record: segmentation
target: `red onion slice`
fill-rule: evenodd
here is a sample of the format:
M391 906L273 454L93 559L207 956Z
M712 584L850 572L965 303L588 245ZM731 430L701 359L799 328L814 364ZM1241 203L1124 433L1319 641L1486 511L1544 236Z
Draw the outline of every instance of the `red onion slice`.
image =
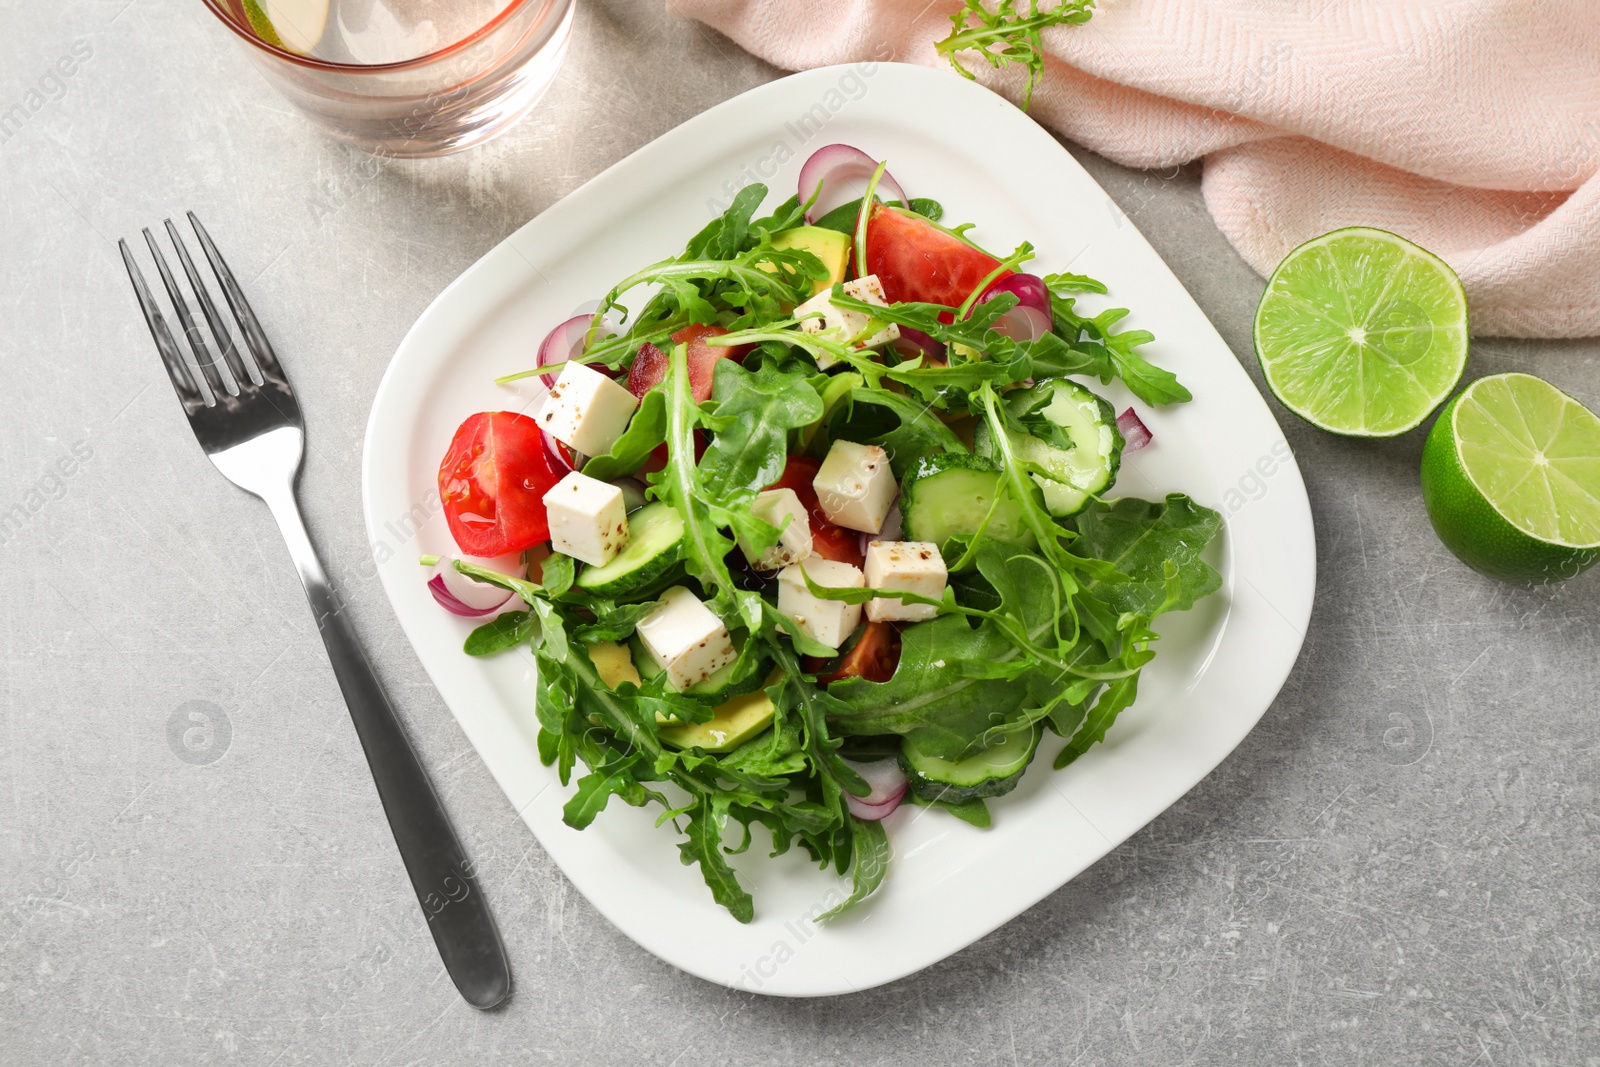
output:
M583 343L594 317L591 312L575 316L556 326L545 337L538 350L537 365L542 367L564 363L581 353ZM540 376L547 388L554 386L557 376L552 372ZM611 336L609 325L603 321L598 337ZM617 373L602 365L594 368L614 378Z
M1040 276L1023 273L1014 273L996 281L981 295L980 302L1002 293L1009 293L1017 297L1019 307L1032 307L1048 317L1051 313L1051 309L1048 289Z
M997 331L1017 342L1032 342L1050 332L1053 323L1050 317L1029 306L1019 304L1005 313L993 326Z
M1124 453L1138 451L1153 442L1153 435L1140 418L1133 408L1129 407L1117 417L1116 423L1119 431L1124 438Z
M430 593L441 606L457 615L470 618L485 618L499 613L514 598L510 590L478 581L458 571L453 557L441 557L427 583ZM522 553L488 559L464 557L469 562L516 577L522 577L527 571Z
M870 821L877 821L883 819L898 807L908 787L906 776L894 758L866 763L845 761L866 780L871 790L866 797L857 797L847 792L845 797L848 808L855 817Z
M899 807L904 795L903 790L901 795L881 805L870 805L862 802L859 798L846 794L846 803L849 810L854 817L867 821L881 821Z
M1018 299L1017 305L1001 317L995 325L996 330L1019 342L1034 341L1051 331L1053 324L1048 291L1041 278L1035 275L1018 273L998 280L982 293L979 304L1002 294L1010 294Z
M499 610L500 605L487 609L476 609L467 605L454 596L447 588L442 574L436 574L426 582L429 591L438 604L453 614L468 618L481 619L494 614Z
M832 144L820 148L810 156L801 168L798 184L798 196L803 204L821 187L821 192L805 216L807 223L812 223L836 208L860 197L879 162L857 148L842 144ZM892 176L885 171L878 184L879 199L909 202L904 192Z

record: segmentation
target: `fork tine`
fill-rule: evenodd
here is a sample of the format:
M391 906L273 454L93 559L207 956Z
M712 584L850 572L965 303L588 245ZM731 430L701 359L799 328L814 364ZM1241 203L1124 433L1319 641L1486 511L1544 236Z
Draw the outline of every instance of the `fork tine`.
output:
M195 411L210 405L213 401L198 388L182 358L181 352L171 334L125 241L119 239L118 246L144 316L172 384L187 413L192 415Z
M219 400L225 395L237 393L222 376L215 359L205 341L193 312L174 278L149 228L143 228L142 233L151 252L163 283L193 354L196 365L209 386L214 398Z
M244 336L246 344L264 378L274 380L287 388L287 380L265 333L236 280L208 233L193 211L185 212L199 240Z
M248 367L233 342L225 321L218 313L207 287L195 267L186 246L172 220L164 219L164 225L211 332L236 383L241 390L250 384L259 384L259 373Z

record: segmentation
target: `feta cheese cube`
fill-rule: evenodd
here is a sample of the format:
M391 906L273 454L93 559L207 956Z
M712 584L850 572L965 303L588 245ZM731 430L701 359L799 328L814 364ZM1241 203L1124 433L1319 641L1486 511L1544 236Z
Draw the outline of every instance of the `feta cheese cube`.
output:
M540 427L558 440L585 456L606 454L625 430L639 402L626 388L590 367L576 363L568 363L557 378L537 416Z
M847 342L861 333L871 321L869 316L858 311L836 307L832 302L830 290L818 294L795 308L795 316L801 318L800 327L803 331L817 335L825 334L835 341ZM845 294L869 304L887 306L883 289L877 275L868 275L842 284L842 289ZM900 333L898 324L890 323L882 329L850 346L856 349L876 348L899 339ZM818 368L826 370L838 361L825 353L816 355ZM820 318L803 318L816 313Z
M552 548L590 565L599 566L609 562L626 545L629 533L623 494L620 488L574 471L561 478L542 498L547 511Z
M781 488L760 493L750 507L752 514L781 530L778 543L758 555L742 538L740 544L747 560L758 569L773 570L798 562L808 557L812 550L812 537L808 512L792 489Z
M685 587L675 586L663 592L660 605L638 624L637 633L652 657L665 672L672 687L680 692L704 680L735 659L737 654L728 631L719 618Z
M869 544L865 561L865 584L868 588L898 590L936 599L943 596L947 579L946 567L937 545L925 542L881 541ZM921 621L933 618L938 613L935 605L907 604L899 597L880 597L868 601L866 608L867 617L873 621Z
M893 504L898 488L890 467L888 454L883 448L835 440L813 481L821 508L830 521L839 526L871 534L879 533Z
M809 591L805 579L807 574L816 585L833 588L863 588L863 572L850 564L813 556L802 563L787 566L779 573L778 610L793 621L803 633L822 644L836 650L861 622L862 604L817 598Z

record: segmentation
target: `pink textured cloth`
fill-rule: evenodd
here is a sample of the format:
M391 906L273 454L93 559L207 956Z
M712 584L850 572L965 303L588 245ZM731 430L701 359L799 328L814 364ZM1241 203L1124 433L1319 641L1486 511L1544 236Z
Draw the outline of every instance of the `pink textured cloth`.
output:
M1045 31L1049 60L1029 112L1045 126L1122 164L1162 169L1203 157L1203 196L1219 227L1247 261L1265 275L1295 244L1342 225L1371 225L1400 233L1444 257L1467 285L1474 332L1523 338L1600 335L1600 0L1104 0L1089 24ZM668 0L669 11L701 20L772 63L790 70L872 58L943 66L932 45L948 33L957 0ZM1017 100L1024 80L1016 68L995 74L974 55L968 64L985 83Z

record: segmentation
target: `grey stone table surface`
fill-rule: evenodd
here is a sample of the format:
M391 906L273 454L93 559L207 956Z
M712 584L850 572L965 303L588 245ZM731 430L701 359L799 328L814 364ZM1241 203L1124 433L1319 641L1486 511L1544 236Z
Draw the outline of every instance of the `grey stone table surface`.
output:
M4 726L0 768L0 1061L9 1064L343 1064L576 1063L1600 1064L1599 575L1544 589L1501 585L1465 570L1434 539L1418 497L1419 432L1382 444L1333 439L1274 408L1300 461L1316 517L1320 590L1298 666L1259 726L1213 775L1102 862L990 937L920 974L849 998L790 1002L731 991L684 975L629 942L574 891L520 822L426 679L370 570L360 507L361 434L376 385L405 330L445 285L505 235L616 160L714 103L781 74L650 0L584 0L569 61L538 112L494 144L439 162L384 163L322 138L274 95L201 5L183 0L0 0L0 112L21 104L23 118L0 130L0 495ZM211 222L289 362L311 430L300 496L357 624L482 872L515 968L514 1001L489 1015L465 1007L442 970L380 813L362 756L279 538L262 507L217 477L184 427L130 297L113 242L189 207ZM1207 220L1195 171L1131 172L1069 145L1170 263L1253 374L1248 325L1262 285ZM1526 369L1600 404L1600 344L1477 341L1468 373ZM177 758L168 725L190 701L211 709L210 763Z

